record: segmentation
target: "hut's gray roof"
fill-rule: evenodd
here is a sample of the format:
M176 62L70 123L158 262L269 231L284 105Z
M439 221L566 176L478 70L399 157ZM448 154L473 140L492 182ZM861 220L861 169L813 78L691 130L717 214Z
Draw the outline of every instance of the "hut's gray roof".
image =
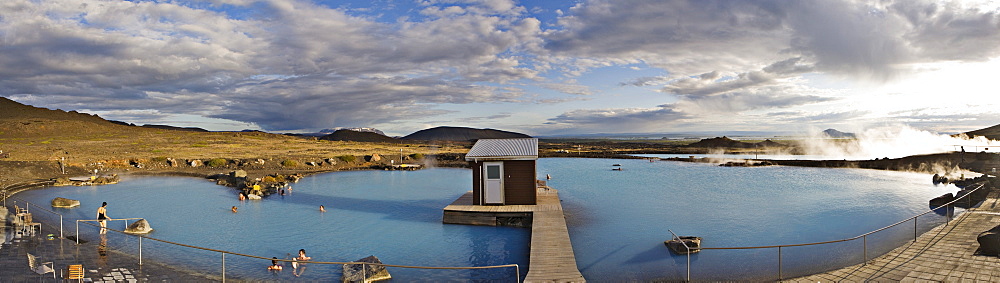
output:
M538 138L514 138L512 139L479 139L466 155L466 161L487 160L533 160L537 159L538 153Z

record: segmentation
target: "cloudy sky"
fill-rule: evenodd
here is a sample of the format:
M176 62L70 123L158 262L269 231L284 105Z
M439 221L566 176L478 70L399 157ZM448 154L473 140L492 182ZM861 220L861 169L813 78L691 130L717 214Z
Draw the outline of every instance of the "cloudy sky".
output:
M618 0L544 1L477 0L328 1L324 0L173 0L149 1L84 0L3 0L0 4L0 95L30 105L95 113L105 118L139 124L167 124L219 130L257 129L278 132L306 132L339 127L376 127L394 136L442 125L513 130L535 135L595 133L674 133L708 131L751 131L780 132L832 128L851 130L872 126L905 125L932 131L957 132L1000 124L1000 4L995 1L707 1Z

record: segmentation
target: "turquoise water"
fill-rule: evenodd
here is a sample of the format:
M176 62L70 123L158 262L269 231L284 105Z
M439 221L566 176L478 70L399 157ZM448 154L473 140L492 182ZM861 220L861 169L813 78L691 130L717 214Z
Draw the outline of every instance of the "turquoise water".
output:
M131 177L115 185L87 187L57 187L19 193L16 197L44 205L55 196L81 200L80 208L56 210L66 216L68 234L72 234L75 219L93 219L102 201L108 202L108 216L115 218L140 217L148 220L154 230L149 236L175 242L265 257L294 257L300 248L316 261L352 261L374 254L387 264L427 266L473 266L521 264L522 277L526 272L530 229L523 228L451 225L441 224L442 209L468 190L471 185L471 175L465 169L430 169L418 171L356 171L329 173L310 176L293 185L291 195L273 196L261 201L239 201L234 189L218 186L205 179L177 177ZM277 275L266 271L270 261L226 255L226 278L326 281L339 280L341 266L311 264L296 278L288 267ZM147 240L143 244L144 259L165 262L199 272L217 275L221 273L221 257L219 253L197 251ZM389 268L393 276L404 281L454 279L514 281L515 269L460 271ZM107 243L113 248L137 254L137 242L109 232ZM96 241L98 229L81 224L82 239ZM124 228L124 222L108 225L116 230ZM230 206L238 206L238 213L231 213ZM327 212L319 212L319 205L324 205Z
M645 157L666 158L687 158L691 157L698 158L707 158L724 160L735 159L756 159L779 160L837 160L844 159L843 157L839 157L820 155L803 155L781 154L635 154L635 156Z
M728 247L794 244L844 239L860 235L927 211L929 199L958 189L952 187L934 186L926 174L856 169L810 168L776 166L766 167L724 167L708 164L663 161L552 158L539 160L538 173L541 179L550 174L549 186L560 190L578 265L586 278L593 281L683 280L686 272L686 256L671 255L662 242L671 238L668 229L678 234L703 237L703 247ZM753 250L706 250L691 257L691 272L693 280L777 280L778 266L776 249ZM863 244L860 240L819 246L786 248L782 250L784 278L824 271L828 269L862 263ZM868 237L869 256L880 254L899 246L913 237L913 222ZM934 213L918 218L918 229L923 233L947 219ZM611 171L612 164L621 164L622 171Z
M928 199L957 189L933 185L925 174L869 170L784 167L721 167L710 164L637 160L546 158L538 161L538 176L552 175L549 185L560 191L579 268L589 281L624 281L683 280L687 257L671 255L661 242L669 238L668 228L678 234L704 237L704 247L758 246L826 241L853 237L926 211ZM390 171L358 171L329 173L306 177L285 197L277 196L261 201L237 201L235 191L202 179L175 177L132 177L116 185L92 187L61 187L23 192L16 196L42 205L57 196L81 200L82 208L55 210L67 215L67 231L72 231L72 219L92 219L101 201L108 201L109 216L147 218L155 230L150 237L260 256L283 258L303 247L315 261L350 261L374 254L389 264L433 266L475 266L519 263L522 278L528 268L530 229L441 224L441 209L469 189L472 180L468 169L437 169L410 172ZM707 250L691 257L693 280L772 280L777 278L777 249L743 250ZM784 278L862 262L862 241L826 245L782 249ZM292 280L338 280L339 266L309 265L299 278L288 269L275 275L264 270L269 262L232 256L225 257L228 278ZM218 253L196 251L143 240L144 257L205 273L219 274L221 260ZM389 270L398 281L424 280L513 281L513 270L473 271L425 271L394 268ZM868 238L869 258L897 247L913 237L913 225L908 223ZM136 240L109 234L108 245L115 249L136 253ZM943 222L945 218L932 213L919 219L918 228L921 233ZM81 225L83 239L97 240L97 228ZM622 164L623 171L611 171L612 164ZM326 205L327 213L319 213L318 205ZM230 206L238 206L239 213L231 213ZM123 228L122 222L110 227Z

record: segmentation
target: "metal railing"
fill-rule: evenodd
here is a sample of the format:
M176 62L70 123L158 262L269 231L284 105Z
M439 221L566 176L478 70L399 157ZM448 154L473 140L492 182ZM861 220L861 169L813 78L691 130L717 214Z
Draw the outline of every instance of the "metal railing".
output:
M843 239L819 242L799 244L776 245L764 246L738 247L701 247L700 250L738 250L761 249L778 248L778 279L783 281L782 266L782 248L820 245L851 241L855 240L862 239L863 243L863 264L867 265L868 261L867 246L867 237L871 235L913 220L914 226L914 233L913 242L916 242L918 237L917 218L942 208L946 209L965 197L969 207L972 208L972 203L971 196L977 191L985 187L985 183L977 183L978 187L967 193L949 202L914 216L887 226L854 237ZM688 274L687 281L690 281L690 252L688 255ZM948 225L951 220L951 214L947 213L950 220L944 224ZM672 234L677 237L672 231L668 230Z
M468 270L475 269L514 268L516 281L520 283L520 269L518 264L512 264L485 266L463 267L442 267L420 266L400 265L379 263L359 262L344 262L322 261L300 261L285 259L277 259L234 252L190 245L145 236L126 233L122 231L110 228L104 228L106 230L138 238L139 258L139 264L142 265L142 240L145 239L178 246L200 250L221 253L221 278L224 283L226 279L226 266L225 259L227 254L249 258L270 261L290 262L314 264L335 264L339 265L348 264L358 264L362 265L362 271L366 270L366 265L401 268L421 269L442 270ZM85 225L89 225L100 228L97 224L88 223L93 221L83 221Z
M150 237L142 235L130 234L123 231L105 227L103 228L93 222L97 222L100 220L92 219L85 219L83 220L76 220L76 231L75 240L78 245L80 242L80 223L102 229L137 238L138 246L138 264L143 266L142 257L142 240L146 239L182 247L220 253L221 255L221 278L224 283L226 279L226 263L225 258L227 254L232 255L255 259L267 260L268 261L295 262L295 260L277 259L208 248L184 244ZM438 270L470 270L477 269L514 268L514 277L516 282L520 282L520 268L518 264L493 265L489 266L457 267L441 267L400 265L379 263L357 262L334 262L312 261L298 261L298 263L321 264L360 264L362 267L362 272L367 272L366 265L400 268ZM5 189L0 194L6 208L7 198L11 199L17 202L22 202L29 206L33 206L58 216L60 229L60 238L64 238L62 229L63 217L61 214L48 210L43 207L27 201L10 196ZM106 220L114 221L121 220L126 221L126 228L128 225L128 220L135 220L143 218L117 218ZM362 275L367 279L367 274Z
M668 230L672 235L672 240L676 240L682 244L685 248L686 249L687 265L686 281L690 281L690 269L691 263L690 265L691 255L691 250L690 248L685 241L683 241L680 237L670 230L668 228Z

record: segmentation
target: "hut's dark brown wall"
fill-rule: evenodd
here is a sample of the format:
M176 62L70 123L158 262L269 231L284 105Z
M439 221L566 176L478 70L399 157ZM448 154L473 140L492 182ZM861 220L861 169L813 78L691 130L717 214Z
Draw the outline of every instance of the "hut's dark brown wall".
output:
M536 196L536 186L535 182L536 174L536 162L533 160L509 160L503 161L504 193L504 204L509 205L533 205L537 203ZM482 193L482 171L483 161L477 162L470 162L473 176L473 205L481 205Z
M470 160L469 164L472 170L473 178L473 205L481 205L482 187L482 170L483 162L471 162Z
M536 170L535 166L536 162L533 160L509 160L504 162L504 182L505 204L512 205L532 205L536 204L536 189L535 178Z

